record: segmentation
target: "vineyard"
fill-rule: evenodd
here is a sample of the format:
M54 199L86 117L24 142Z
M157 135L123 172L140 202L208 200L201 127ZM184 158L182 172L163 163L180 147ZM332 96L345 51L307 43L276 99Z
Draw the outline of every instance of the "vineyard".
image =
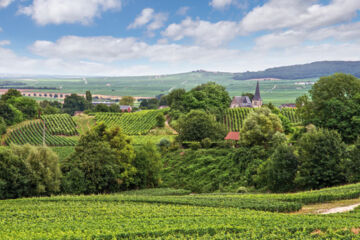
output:
M153 110L147 110L134 113L96 113L95 117L97 122L103 122L110 127L120 127L125 134L130 135L144 135L148 133L152 129L156 126L157 123L156 118L161 111Z
M311 196L318 202L327 202L330 196L334 199L340 199L350 197L355 198L359 197L360 184L348 186L294 194L240 194L231 196L215 194L209 195L188 195L190 191L167 189L134 191L122 194L82 196L63 196L39 198L29 198L13 200L3 200L0 209L0 236L7 236L3 239L15 240L30 239L359 239L360 211L329 215L310 215L267 212L277 210L284 212L296 210L301 206L303 197L307 198ZM287 200L295 195L302 198L297 200ZM322 199L322 194L328 194ZM36 216L36 224L33 223ZM357 195L352 193L356 191ZM256 209L263 211L251 210Z
M78 134L75 123L69 115L65 114L56 114L54 115L44 115L42 120L36 120L28 122L23 123L19 125L14 129L9 132L5 138L5 144L10 145L11 143L23 145L21 144L43 145L43 138L44 120L45 122L45 141L46 145L51 146L74 146L77 142L69 136L74 136Z
M281 113L283 115L289 119L291 123L296 124L301 123L302 120L301 119L294 108L282 108Z
M223 122L226 127L226 128L230 133L230 131L239 132L243 125L244 120L245 120L249 113L253 111L253 108L234 108L230 109L225 110L225 114Z

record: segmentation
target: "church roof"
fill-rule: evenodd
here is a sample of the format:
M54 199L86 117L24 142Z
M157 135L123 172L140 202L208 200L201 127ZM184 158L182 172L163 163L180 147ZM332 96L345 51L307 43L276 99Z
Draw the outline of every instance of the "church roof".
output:
M247 96L236 96L233 98L232 105L234 105L246 107L252 104L250 98Z
M253 100L257 101L261 101L262 99L261 100L260 90L259 81L257 81L257 84L255 94Z

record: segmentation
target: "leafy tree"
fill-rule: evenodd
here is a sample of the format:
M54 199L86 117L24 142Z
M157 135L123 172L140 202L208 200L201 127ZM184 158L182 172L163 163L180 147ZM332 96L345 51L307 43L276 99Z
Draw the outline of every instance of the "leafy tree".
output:
M6 93L1 96L1 101L4 101L5 102L12 98L22 97L22 96L21 92L15 89L9 89Z
M70 193L83 193L87 194L94 193L103 193L114 192L127 189L132 182L137 169L132 165L135 157L134 149L131 144L131 139L122 133L119 128L107 129L105 124L101 123L94 128L89 132L81 137L74 153L67 159L63 165L63 170L65 177L62 185L65 192Z
M70 96L66 96L64 100L63 108L64 112L70 114L70 115L74 115L75 111L84 111L86 107L86 102L85 98L76 94L71 94Z
M230 105L231 99L228 93L224 87L213 82L210 82L196 87L187 93L185 94L183 102L186 111L188 112L194 109L200 109L218 115L223 109L227 109Z
M26 167L28 171L29 186L31 186L31 189L29 189L29 196L49 195L60 191L61 176L62 176L59 165L58 156L50 148L46 147L37 147L27 144L22 146L12 145L11 150L14 154L24 161Z
M144 99L140 104L140 108L145 109L157 109L159 106L159 100L155 98L153 99Z
M15 98L13 97L9 99L8 99L7 103L11 104L19 110L21 111L25 119L32 119L36 117L38 113L39 105L35 100L27 97L19 97Z
M120 108L118 104L111 104L109 107L109 112L120 112Z
M296 178L296 182L299 187L306 189L316 189L333 186L333 185L340 184L345 182L344 171L341 164L343 160L345 151L345 146L342 141L340 134L333 130L321 129L317 130L313 129L303 135L297 145L299 157L299 162L298 173Z
M150 188L157 187L161 183L161 179L160 174L162 167L161 155L157 149L156 145L148 142L141 147L136 149L136 156L133 164L137 171L134 177L134 181L133 185L137 188Z
M294 189L294 182L296 174L298 162L297 158L292 147L285 144L281 144L276 148L274 152L269 159L262 164L258 169L258 174L256 177L256 182L257 186L262 186L268 189L273 192L285 192L290 191Z
M101 104L97 104L95 107L94 111L97 112L109 112L109 107L105 104L99 103Z
M297 100L297 104L300 112L305 120L305 123L312 123L319 127L321 127L336 130L341 134L345 142L350 143L355 141L360 133L360 80L351 75L343 74L338 73L327 77L323 77L316 83L314 85L310 91L311 101L308 97L304 96Z
M87 102L92 103L92 95L90 91L86 91L86 98L85 98Z
M179 136L180 140L185 141L200 141L205 138L209 138L213 140L219 140L224 138L226 134L226 130L224 128L220 123L216 122L215 116L207 113L201 110L193 110L186 115L180 118L178 124Z
M120 101L120 105L126 105L133 106L135 101L135 99L131 96L123 96Z
M4 118L0 117L0 136L4 134L5 133L6 133L7 126L5 121Z
M181 111L184 111L183 102L186 93L185 89L175 89L171 91L166 97L167 102L169 106L173 109Z
M159 128L165 127L165 121L166 121L165 117L163 113L159 113L156 118L157 123L157 127L161 127Z
M257 145L266 147L266 148L271 146L271 141L274 135L278 132L283 132L282 123L278 116L274 114L267 108L259 108L252 112L249 116L245 121L240 133L241 139L240 138L241 143L247 146L255 146Z
M348 182L351 183L355 183L360 182L360 136L353 146L350 146L348 152L348 156L345 162L344 166L346 170L346 177Z
M5 121L7 125L12 125L21 122L23 119L23 114L16 108L13 105L5 103L6 102L0 102L0 117L2 117Z

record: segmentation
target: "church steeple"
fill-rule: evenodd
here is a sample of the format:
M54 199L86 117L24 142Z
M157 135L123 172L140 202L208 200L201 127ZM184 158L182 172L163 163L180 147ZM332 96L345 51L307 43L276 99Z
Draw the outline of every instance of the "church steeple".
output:
M257 81L257 84L255 94L253 98L252 103L253 107L261 107L262 105L262 101L260 93L260 88L259 81Z

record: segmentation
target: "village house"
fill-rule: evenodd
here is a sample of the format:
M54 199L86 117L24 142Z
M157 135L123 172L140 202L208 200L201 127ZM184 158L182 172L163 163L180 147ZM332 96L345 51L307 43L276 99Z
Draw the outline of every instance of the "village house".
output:
M230 108L245 107L254 108L261 107L263 103L262 100L260 92L260 85L258 80L257 84L254 97L253 96L252 102L248 96L236 96L234 97L230 106Z

